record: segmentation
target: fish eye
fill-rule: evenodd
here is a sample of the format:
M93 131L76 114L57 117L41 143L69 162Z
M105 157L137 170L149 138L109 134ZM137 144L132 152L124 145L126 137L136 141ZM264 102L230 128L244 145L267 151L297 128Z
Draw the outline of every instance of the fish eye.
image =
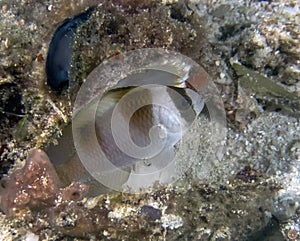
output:
M181 99L180 110L187 110L191 105L192 104L185 99L183 99L182 101Z

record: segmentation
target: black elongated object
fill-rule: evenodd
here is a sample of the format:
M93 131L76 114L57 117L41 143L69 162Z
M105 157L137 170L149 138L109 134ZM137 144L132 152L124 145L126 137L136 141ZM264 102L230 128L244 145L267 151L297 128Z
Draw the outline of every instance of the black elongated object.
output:
M71 69L73 50L74 37L77 31L78 27L89 19L95 8L91 8L86 11L72 18L66 19L58 28L55 32L49 46L47 58L46 63L46 67L47 83L54 92L60 93L64 90L68 88L69 84L69 74Z

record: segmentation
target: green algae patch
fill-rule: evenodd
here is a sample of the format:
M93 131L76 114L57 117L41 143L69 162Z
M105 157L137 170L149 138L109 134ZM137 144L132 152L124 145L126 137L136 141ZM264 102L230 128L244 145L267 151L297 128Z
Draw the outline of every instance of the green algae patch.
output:
M239 86L244 89L248 90L252 96L253 94L257 100L262 103L264 108L269 111L274 111L283 113L283 114L299 118L300 116L300 97L295 94L288 91L283 87L277 84L270 79L242 65L236 63L232 63L232 66L236 73L238 77Z
M17 123L13 133L14 139L19 142L24 141L29 139L28 130L30 122L29 121L27 116L25 116Z

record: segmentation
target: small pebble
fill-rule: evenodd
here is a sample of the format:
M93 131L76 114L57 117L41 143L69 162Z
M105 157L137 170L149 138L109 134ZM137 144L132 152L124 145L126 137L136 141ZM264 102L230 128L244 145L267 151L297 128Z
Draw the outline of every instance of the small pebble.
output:
M162 211L159 209L152 207L153 206L144 205L141 209L141 213L147 217L148 218L155 220L160 219L162 216Z

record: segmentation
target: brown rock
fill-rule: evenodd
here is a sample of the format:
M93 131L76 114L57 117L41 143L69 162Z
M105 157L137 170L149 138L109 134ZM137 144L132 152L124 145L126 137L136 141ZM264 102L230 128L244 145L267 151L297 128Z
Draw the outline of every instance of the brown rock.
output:
M44 151L36 149L29 150L29 154L25 166L8 177L1 180L0 191L0 207L3 212L9 214L13 214L15 210L22 209L27 207L35 209L38 209L46 205L50 205L54 204L54 201L59 188L59 179L52 164Z

